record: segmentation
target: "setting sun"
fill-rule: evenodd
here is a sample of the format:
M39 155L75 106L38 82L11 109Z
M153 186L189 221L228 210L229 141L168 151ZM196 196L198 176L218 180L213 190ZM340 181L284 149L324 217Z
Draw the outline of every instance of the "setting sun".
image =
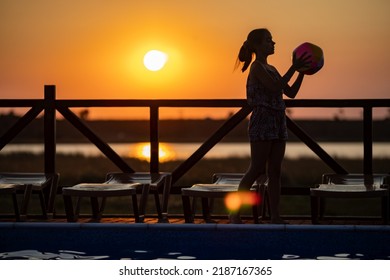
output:
M144 57L144 64L147 69L151 71L157 71L162 69L166 63L168 58L167 54L161 51L156 50L152 50L148 52L147 52Z

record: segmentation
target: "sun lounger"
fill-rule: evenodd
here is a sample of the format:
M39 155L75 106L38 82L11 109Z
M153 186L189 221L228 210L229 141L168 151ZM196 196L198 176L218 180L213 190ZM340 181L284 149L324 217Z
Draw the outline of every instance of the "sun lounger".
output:
M1 183L0 186L0 195L11 195L12 199L13 206L16 220L19 221L21 220L19 206L18 207L17 194L17 185L13 184L5 183Z
M156 208L158 214L159 222L169 222L168 217L168 200L170 192L171 182L171 175L168 173L150 173L146 172L124 173L108 173L104 183L83 183L70 187L66 187L62 189L67 219L70 223L77 221L79 214L81 197L89 197L91 201L92 212L94 219L99 220L102 216L107 198L125 196L131 197L133 208L134 217L136 222L144 222L146 206L149 193L154 193ZM75 211L74 209L72 197L78 197ZM137 201L137 194L140 194L140 202ZM162 193L162 199L160 199L160 193ZM101 201L99 204L99 197Z
M312 223L315 224L319 223L319 217L323 219L325 206L325 198L373 198L377 197L382 199L382 217L385 224L388 224L389 218L389 188L388 181L390 177L389 174L375 174L371 175L357 174L334 174L330 173L328 174L323 174L322 179L322 183L310 189L311 201L311 213Z
M203 217L206 222L213 222L211 215L210 206L215 198L225 198L230 193L237 192L239 183L244 174L238 173L217 173L213 175L212 184L196 184L189 188L182 188L181 190L184 214L186 223L194 223L195 201L196 198L201 198ZM262 183L260 180L254 184L251 190L253 192L264 197L265 191L265 179ZM263 211L259 204L252 206L254 223L259 223L259 218ZM191 206L191 197L193 201Z
M42 212L42 216L46 219L49 215L53 215L54 211L54 203L58 185L59 174L31 173L0 173L0 194L10 194L12 197L15 214L17 220L25 219L27 216L28 208L30 200L32 194L38 194L40 200L40 204ZM16 197L18 193L23 194L22 206L20 210Z

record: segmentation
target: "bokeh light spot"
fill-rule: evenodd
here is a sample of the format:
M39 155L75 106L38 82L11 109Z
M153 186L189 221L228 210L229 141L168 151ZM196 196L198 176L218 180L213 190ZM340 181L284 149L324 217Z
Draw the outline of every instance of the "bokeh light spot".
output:
M260 197L257 193L253 192L232 192L234 193L229 193L225 198L225 204L226 208L230 211L237 211L242 207L253 206L258 204L262 201Z

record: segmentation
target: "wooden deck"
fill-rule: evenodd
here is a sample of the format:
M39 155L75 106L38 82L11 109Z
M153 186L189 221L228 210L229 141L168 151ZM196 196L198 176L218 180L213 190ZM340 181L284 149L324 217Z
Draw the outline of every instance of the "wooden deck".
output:
M349 218L341 217L333 217L331 218L326 218L320 221L319 225L383 225L383 221L378 218L373 218L369 217L365 218L359 217L360 218L347 217ZM83 217L79 218L78 223L100 223L105 224L110 223L131 224L135 224L135 219L132 217L118 217L106 216L97 221L89 217ZM49 223L67 223L65 216L59 216L61 217L50 218L46 220L38 217L30 217L24 221L26 222ZM284 218L290 225L311 225L311 220L307 218ZM170 224L185 224L184 217L177 216L175 217L170 217L169 220ZM218 217L213 219L216 224L229 224L229 219L222 217ZM145 217L145 224L154 224L158 223L157 218L151 217ZM11 217L0 217L0 222L15 222L15 219ZM253 224L253 221L251 217L243 218L244 226L247 225ZM206 224L206 222L200 217L196 217L193 224ZM268 219L262 221L262 224L270 224Z

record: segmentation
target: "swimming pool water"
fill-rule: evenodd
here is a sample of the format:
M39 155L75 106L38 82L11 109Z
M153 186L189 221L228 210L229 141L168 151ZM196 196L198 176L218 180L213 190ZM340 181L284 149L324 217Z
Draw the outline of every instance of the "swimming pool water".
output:
M290 225L219 225L204 224L200 225L186 224L182 225L166 224L117 224L41 223L0 223L0 259L136 259L140 260L161 259L196 259L200 260L243 259L270 259L274 260L295 259L390 259L390 226L354 226Z

